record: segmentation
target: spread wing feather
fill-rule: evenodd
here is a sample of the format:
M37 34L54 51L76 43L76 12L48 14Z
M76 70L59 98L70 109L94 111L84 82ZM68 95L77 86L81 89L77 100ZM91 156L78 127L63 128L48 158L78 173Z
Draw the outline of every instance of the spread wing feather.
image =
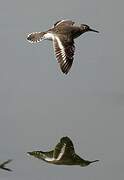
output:
M61 138L59 143L56 145L53 155L56 160L64 159L64 158L72 156L75 152L73 144L71 140L69 139L71 138L66 137L62 137L64 138Z
M72 65L74 57L74 53L75 49L74 42L73 40L67 41L67 40L64 35L63 37L61 36L62 37L58 36L55 36L53 43L54 47L55 55L58 62L63 73L67 74L69 71Z

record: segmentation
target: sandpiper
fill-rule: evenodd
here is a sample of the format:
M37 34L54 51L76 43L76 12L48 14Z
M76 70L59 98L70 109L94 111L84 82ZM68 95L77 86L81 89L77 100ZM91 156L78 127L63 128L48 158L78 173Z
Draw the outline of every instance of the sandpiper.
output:
M0 169L2 169L8 171L13 171L10 169L5 167L5 165L11 162L13 160L8 160L6 161L1 164L0 165Z
M82 34L86 32L90 31L98 33L99 32L95 30L90 28L88 25L84 24L76 25L76 23L70 20L59 20L61 21L57 21L53 26L53 27L48 30L44 32L34 32L28 35L27 40L32 43L40 42L41 41L45 39L52 40L53 42L53 46L56 58L58 62L63 73L67 74L69 71L72 65L74 57L75 46L74 45L74 39L78 37Z
M55 149L47 152L40 151L36 151L28 152L27 154L35 157L39 159L41 159L49 163L55 164L58 165L79 165L83 167L87 166L92 163L95 162L100 161L98 160L90 161L82 159L82 158L75 153L74 147L72 142L69 137L63 137L59 140L61 141L55 146Z

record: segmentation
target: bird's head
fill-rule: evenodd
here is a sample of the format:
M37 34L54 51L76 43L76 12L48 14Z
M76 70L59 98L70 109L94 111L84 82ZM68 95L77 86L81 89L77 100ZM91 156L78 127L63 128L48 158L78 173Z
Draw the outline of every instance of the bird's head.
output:
M81 27L82 31L86 32L90 31L94 32L99 33L99 31L92 29L87 25L85 24L81 24Z

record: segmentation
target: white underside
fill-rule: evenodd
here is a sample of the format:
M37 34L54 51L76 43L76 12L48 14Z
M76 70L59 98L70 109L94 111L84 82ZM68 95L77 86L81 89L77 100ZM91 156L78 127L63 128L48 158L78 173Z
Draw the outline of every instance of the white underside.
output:
M53 158L45 157L45 161L46 161L50 162L55 160L55 158Z
M54 35L51 33L47 33L44 35L44 39L50 40L54 40Z
M62 148L60 153L56 159L54 157L50 158L49 157L45 157L45 160L49 162L54 161L59 161L62 157L65 151L66 145L65 143Z
M63 59L64 63L66 63L66 57L64 48L59 38L57 36L55 37L58 43L58 45L61 50L61 55Z
M64 63L66 63L66 56L64 48L59 38L60 37L56 37L58 36L51 34L53 33L47 33L44 35L44 39L48 40L52 40L53 41L53 45L54 43L55 38L57 42L59 47L61 50L59 53L61 53L61 55L63 59ZM58 55L60 54L55 54Z
M66 144L64 144L62 148L60 153L56 159L56 160L60 160L62 157L65 151Z

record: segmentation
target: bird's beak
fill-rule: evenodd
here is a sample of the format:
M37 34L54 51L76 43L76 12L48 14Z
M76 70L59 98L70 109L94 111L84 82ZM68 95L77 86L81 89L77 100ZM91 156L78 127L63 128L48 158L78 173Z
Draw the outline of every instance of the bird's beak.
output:
M92 29L90 29L88 30L94 32L99 33L99 31Z

